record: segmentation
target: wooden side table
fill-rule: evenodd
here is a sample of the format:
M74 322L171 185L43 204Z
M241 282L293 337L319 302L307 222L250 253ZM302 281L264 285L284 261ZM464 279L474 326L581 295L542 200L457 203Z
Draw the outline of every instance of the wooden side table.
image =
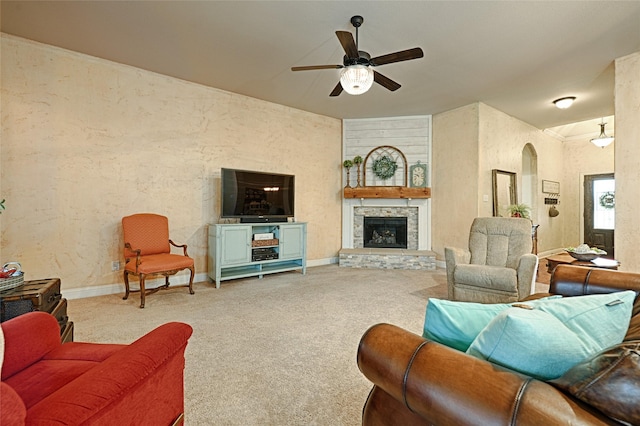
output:
M617 260L604 258L597 258L591 261L581 261L574 258L569 254L560 254L547 257L547 272L552 273L556 266L560 264L569 264L579 266L596 267L617 270L620 264Z

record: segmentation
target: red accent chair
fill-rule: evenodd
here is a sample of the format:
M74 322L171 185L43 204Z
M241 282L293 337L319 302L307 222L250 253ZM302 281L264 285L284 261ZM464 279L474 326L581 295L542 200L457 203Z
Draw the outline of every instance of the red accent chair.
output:
M184 421L184 353L193 328L183 323L173 322L162 325L130 344L103 344L72 342L61 344L58 321L50 314L37 311L16 317L1 324L5 342L4 362L1 367L0 398L0 425L49 425L56 424L77 425L84 424L99 425L130 424L177 425Z
M141 296L140 308L144 308L146 295L169 287L169 277L184 269L190 270L190 277L188 285L190 294L194 294L193 287L193 281L195 272L194 261L187 253L187 244L177 245L169 238L169 232L168 219L164 216L146 213L123 217L122 222L125 246L124 255L126 263L124 270L125 293L124 300L128 298L130 292L140 292ZM150 289L145 289L145 281L148 276L165 276L165 285ZM140 290L130 290L129 283L129 273L138 276L140 286ZM182 255L171 253L171 246L184 249Z

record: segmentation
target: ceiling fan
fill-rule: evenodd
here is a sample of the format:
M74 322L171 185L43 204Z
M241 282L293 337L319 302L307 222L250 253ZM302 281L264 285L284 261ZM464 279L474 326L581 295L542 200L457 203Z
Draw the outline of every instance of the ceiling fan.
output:
M337 36L346 54L343 58L343 65L323 65L291 67L292 71L316 70L325 69L342 69L340 80L329 96L339 96L343 90L350 94L356 95L364 93L369 89L374 81L392 92L399 89L401 85L376 71L372 67L420 58L424 56L422 49L418 47L384 55L372 58L369 53L358 50L358 29L365 19L361 16L357 15L351 18L351 24L356 28L356 37L355 42L351 32L343 31L336 31Z

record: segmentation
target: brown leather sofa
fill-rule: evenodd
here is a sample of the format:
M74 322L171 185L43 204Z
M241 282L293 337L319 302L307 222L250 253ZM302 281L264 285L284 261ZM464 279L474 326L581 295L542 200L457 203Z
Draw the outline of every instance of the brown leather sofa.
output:
M370 425L573 425L623 425L600 411L552 385L526 376L473 357L389 324L379 324L370 328L361 339L357 359L360 370L374 385L363 409L363 425ZM593 268L559 265L551 276L550 293L568 296L611 292L631 289L640 293L640 274ZM640 340L640 298L636 298L629 329L624 341ZM548 296L537 294L529 298Z

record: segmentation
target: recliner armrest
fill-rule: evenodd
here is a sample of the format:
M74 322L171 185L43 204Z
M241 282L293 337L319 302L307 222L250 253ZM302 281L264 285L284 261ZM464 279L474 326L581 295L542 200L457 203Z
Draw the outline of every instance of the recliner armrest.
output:
M448 294L448 299L454 299L454 271L457 264L469 264L471 259L471 254L469 250L459 248L449 247L444 247L445 254L446 270L447 274Z
M375 385L399 403L387 408L393 411L406 406L429 424L448 425L508 424L529 425L552 424L612 424L611 420L578 402L550 385L476 358L426 339L395 326L387 324L379 324L370 328L361 339L357 359L360 370ZM364 413L367 419L376 416L385 417L379 410L385 410L389 404L372 404L376 407L377 413Z
M526 254L521 256L517 266L518 286L518 300L522 300L532 294L535 289L535 281L539 259L536 254Z
M447 263L452 262L453 265L458 264L470 264L471 254L469 250L459 248L451 247L445 247L445 259Z

